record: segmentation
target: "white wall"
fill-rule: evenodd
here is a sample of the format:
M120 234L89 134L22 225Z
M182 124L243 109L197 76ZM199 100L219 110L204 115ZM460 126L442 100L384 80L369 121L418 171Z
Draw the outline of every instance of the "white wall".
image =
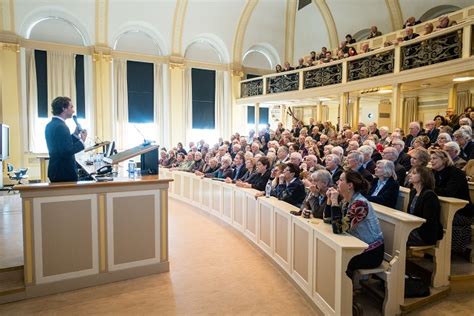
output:
M359 121L364 123L367 124L374 121L378 123L378 117L379 113L378 108L379 100L368 99L364 97L360 98L359 117ZM369 118L369 114L371 114L373 118Z

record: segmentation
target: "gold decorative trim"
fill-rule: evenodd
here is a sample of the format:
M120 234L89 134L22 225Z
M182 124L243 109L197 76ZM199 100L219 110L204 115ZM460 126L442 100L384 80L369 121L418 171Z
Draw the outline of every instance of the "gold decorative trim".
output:
M161 217L161 230L160 228L161 234L161 262L169 261L168 260L168 188L164 189L161 189L161 207L160 211Z
M169 63L169 67L171 70L178 69L185 69L185 65L182 63L178 63L171 62Z
M393 31L399 30L402 28L403 24L403 17L400 5L398 0L385 0L390 15L392 26Z
M289 61L292 65L294 62L294 50L295 26L297 7L297 0L287 0L286 11L285 16L286 14L285 29L285 61Z
M188 0L177 0L176 7L174 16L173 27L172 50L172 54L178 56L182 55L182 38L184 22L185 15L187 10Z
M93 57L93 61L96 62L104 61L107 62L112 63L113 59L112 55L106 54L104 54L101 52L97 53L93 53L92 55Z
M233 63L241 65L242 59L243 41L247 26L251 16L255 8L258 3L258 0L246 0L245 6L239 19L239 21L234 39L233 46L234 47L233 54Z
M99 255L99 264L100 272L106 272L106 246L107 248L106 241L106 220L105 215L106 217L105 206L105 198L104 194L99 194L98 198L99 206L99 247L100 250Z
M5 43L0 43L0 50L5 51L9 51L19 53L20 51L20 46L19 44Z
M23 203L24 225L23 223L24 231L24 263L25 269L24 268L25 277L25 283L29 284L33 283L33 249L32 242L33 244L32 235L33 235L32 228L32 216L31 201L28 199L24 199Z
M336 25L334 19L330 10L325 0L313 0L313 2L319 10L325 22L325 24L327 29L330 42L331 49L333 48L337 48L339 43L338 42L338 35Z

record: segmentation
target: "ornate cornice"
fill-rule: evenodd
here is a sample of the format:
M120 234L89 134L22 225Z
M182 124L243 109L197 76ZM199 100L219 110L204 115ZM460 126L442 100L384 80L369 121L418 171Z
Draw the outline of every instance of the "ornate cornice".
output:
M110 64L113 60L113 58L111 54L105 54L102 52L96 52L92 54L93 60L95 62L102 62L100 61L110 62Z

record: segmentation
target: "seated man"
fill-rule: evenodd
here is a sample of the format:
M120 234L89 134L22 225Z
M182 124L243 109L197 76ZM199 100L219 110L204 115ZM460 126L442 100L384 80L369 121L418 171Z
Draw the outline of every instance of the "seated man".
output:
M371 31L367 39L369 39L380 36L383 34L379 31L378 30L377 26L371 26Z
M305 198L305 189L303 184L299 177L300 172L299 167L289 162L286 166L283 172L280 176L279 183L276 187L272 192L272 195L276 197L280 200L282 200L297 207L300 207Z
M404 36L403 41L406 41L414 39L418 37L420 35L416 33L415 34L412 28L407 28L405 32L405 38Z

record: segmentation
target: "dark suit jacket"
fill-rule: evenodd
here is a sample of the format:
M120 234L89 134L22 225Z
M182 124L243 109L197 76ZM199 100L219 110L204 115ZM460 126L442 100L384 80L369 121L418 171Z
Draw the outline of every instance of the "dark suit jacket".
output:
M358 170L356 171L359 172L369 183L370 184L371 184L374 178L370 172L366 170L363 166L360 166Z
M247 170L244 164L240 169L236 178L237 168L234 168L232 175L232 180L238 180L240 179L246 174Z
M47 125L45 131L45 136L49 154L50 157L48 169L48 176L51 182L64 182L77 181L78 179L76 162L74 155L84 149L83 143L76 137L70 134L70 131L65 122L58 118L53 117L51 121Z
M368 171L373 175L375 170L376 165L374 161L372 160L370 160L367 164L365 168Z
M405 145L405 152L407 152L409 147L411 147L411 144L415 137L417 137L421 135L421 131L415 136L414 136L410 134L408 134L407 138L406 136Z
M392 178L389 178L383 187L376 196L372 196L372 195L376 188L379 180L378 178L375 178L372 183L371 189L366 197L369 201L383 205L388 207L395 208L396 206L397 200L399 193L399 188L400 186L398 182Z
M265 188L267 183L270 178L271 170L267 170L263 175L259 173L255 173L257 174L246 181L251 184L253 189L255 189L261 191L265 191Z
M300 207L306 196L304 185L299 178L295 178L293 182L288 185L285 183L277 185L271 193L280 200L282 200L297 207Z
M429 132L426 132L426 136L428 136L430 140L431 145L432 144L436 142L440 131L438 128L435 128Z
M414 33L410 36L406 36L402 39L405 41L411 40L416 38L420 35L416 33Z
M338 166L334 173L333 175L332 173L332 179L334 184L336 184L336 183L339 179L343 171L344 171L342 167L340 166ZM328 170L330 173L332 172Z
M313 195L312 193L308 193L307 197L306 197L301 206L301 211L304 207L305 208L311 212L314 218L321 218L321 220L324 216L324 211L326 207L327 202L327 198L324 194L320 204L319 195Z
M424 188L418 197L413 211L413 215L426 219L426 222L421 225L418 229L420 235L424 242L430 245L436 244L436 241L442 239L443 235L443 229L440 220L440 212L441 206L438 197L434 191ZM416 190L411 189L408 207L408 212L409 212L411 204L416 193Z
M464 200L471 202L470 200L469 189L465 173L461 170L453 166L449 166L440 171L433 171L435 179L435 191L439 196L452 197ZM459 213L465 216L472 217L473 213L472 204L470 203L458 212Z
M469 159L474 159L474 143L473 141L469 141L465 148L462 148L460 153L459 156L463 159L467 161L471 160Z
M397 180L400 185L402 186L405 184L405 180L407 171L400 163L395 163L395 171L397 176Z
M410 170L411 168L411 158L408 154L403 151L399 154L399 156L396 162L402 165L406 170Z

